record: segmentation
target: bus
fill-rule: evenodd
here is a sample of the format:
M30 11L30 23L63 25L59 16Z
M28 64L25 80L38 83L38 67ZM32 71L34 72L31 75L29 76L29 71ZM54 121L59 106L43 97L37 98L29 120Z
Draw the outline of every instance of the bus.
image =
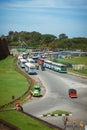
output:
M27 52L23 52L23 58L26 59L28 58L29 53Z
M25 71L29 74L37 74L36 67L34 64L30 63L26 62L28 63L25 63Z
M29 63L35 64L35 62L32 58L28 58L27 61Z
M44 65L44 59L42 58L38 58L38 64L42 66Z
M52 61L48 60L44 60L44 66L49 69L51 69Z
M23 54L19 54L21 55L18 55L18 60L23 59Z
M21 58L21 59L18 60L18 64L19 64L21 68L25 68L25 63L27 62L26 59Z
M66 73L67 72L67 68L66 65L59 63L53 62L49 60L44 60L44 64L46 68L48 68L57 72L62 72Z
M61 73L61 72L66 73L67 72L67 68L66 65L60 63L52 62L51 70L52 68L53 70Z
M36 62L34 63L37 63L39 56L40 55L35 55L31 58Z

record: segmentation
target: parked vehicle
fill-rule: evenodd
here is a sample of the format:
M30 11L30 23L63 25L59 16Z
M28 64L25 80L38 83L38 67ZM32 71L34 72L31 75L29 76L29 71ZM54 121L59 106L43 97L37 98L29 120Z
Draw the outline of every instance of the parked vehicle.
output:
M42 58L38 58L38 61L37 61L39 65L43 66L44 64L44 59Z
M29 53L27 52L23 52L23 58L26 59L28 58Z
M35 64L35 62L32 58L28 58L27 61L29 63Z
M37 63L39 56L40 55L35 55L31 58L36 62L34 63Z
M18 59L18 64L19 64L21 68L25 68L25 63L27 62L26 59L20 58L22 59Z
M26 62L28 63L25 63L25 71L29 74L37 74L36 66L34 64L30 63Z
M77 91L74 89L69 89L69 97L73 98L77 98Z
M45 60L44 62L44 66L49 69L51 69L52 61L48 60Z

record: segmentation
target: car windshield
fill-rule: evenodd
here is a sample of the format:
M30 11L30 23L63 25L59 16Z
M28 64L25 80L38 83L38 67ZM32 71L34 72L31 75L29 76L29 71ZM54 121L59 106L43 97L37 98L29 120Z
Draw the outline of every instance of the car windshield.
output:
M71 90L70 88L69 93L76 93L76 90L72 89Z

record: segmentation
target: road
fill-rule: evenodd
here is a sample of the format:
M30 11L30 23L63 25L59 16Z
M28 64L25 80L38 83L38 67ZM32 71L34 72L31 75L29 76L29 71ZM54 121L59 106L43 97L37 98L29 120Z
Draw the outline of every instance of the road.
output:
M38 74L37 76L39 77L43 84L46 89L46 94L38 100L38 98L35 98L28 102L23 105L24 111L31 114L36 116L42 119L59 126L62 128L64 128L63 121L62 122L62 117L42 117L41 115L48 113L46 112L51 112L57 110L62 110L67 111L72 113L72 116L70 118L69 126L67 129L71 130L70 129L69 127L71 127L72 127L72 122L75 118L77 121L77 126L79 126L81 120L82 121L84 122L84 125L87 125L87 79L82 78L74 75L67 74L63 74L51 71L52 70L48 70L44 71L38 70ZM78 94L78 98L74 99L69 98L68 93L68 89L71 88L75 88L77 90ZM77 130L79 128L75 129Z

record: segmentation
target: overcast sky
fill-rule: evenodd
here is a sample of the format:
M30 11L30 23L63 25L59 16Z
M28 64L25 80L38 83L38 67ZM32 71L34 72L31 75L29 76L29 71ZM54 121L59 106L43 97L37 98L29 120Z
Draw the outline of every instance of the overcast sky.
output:
M34 31L39 32L42 34L52 34L57 36L62 33L65 33L68 37L72 38L73 37L87 37L87 0L0 0L0 35L8 35L8 32L11 31L18 31L18 32L22 31L26 31L30 32Z

